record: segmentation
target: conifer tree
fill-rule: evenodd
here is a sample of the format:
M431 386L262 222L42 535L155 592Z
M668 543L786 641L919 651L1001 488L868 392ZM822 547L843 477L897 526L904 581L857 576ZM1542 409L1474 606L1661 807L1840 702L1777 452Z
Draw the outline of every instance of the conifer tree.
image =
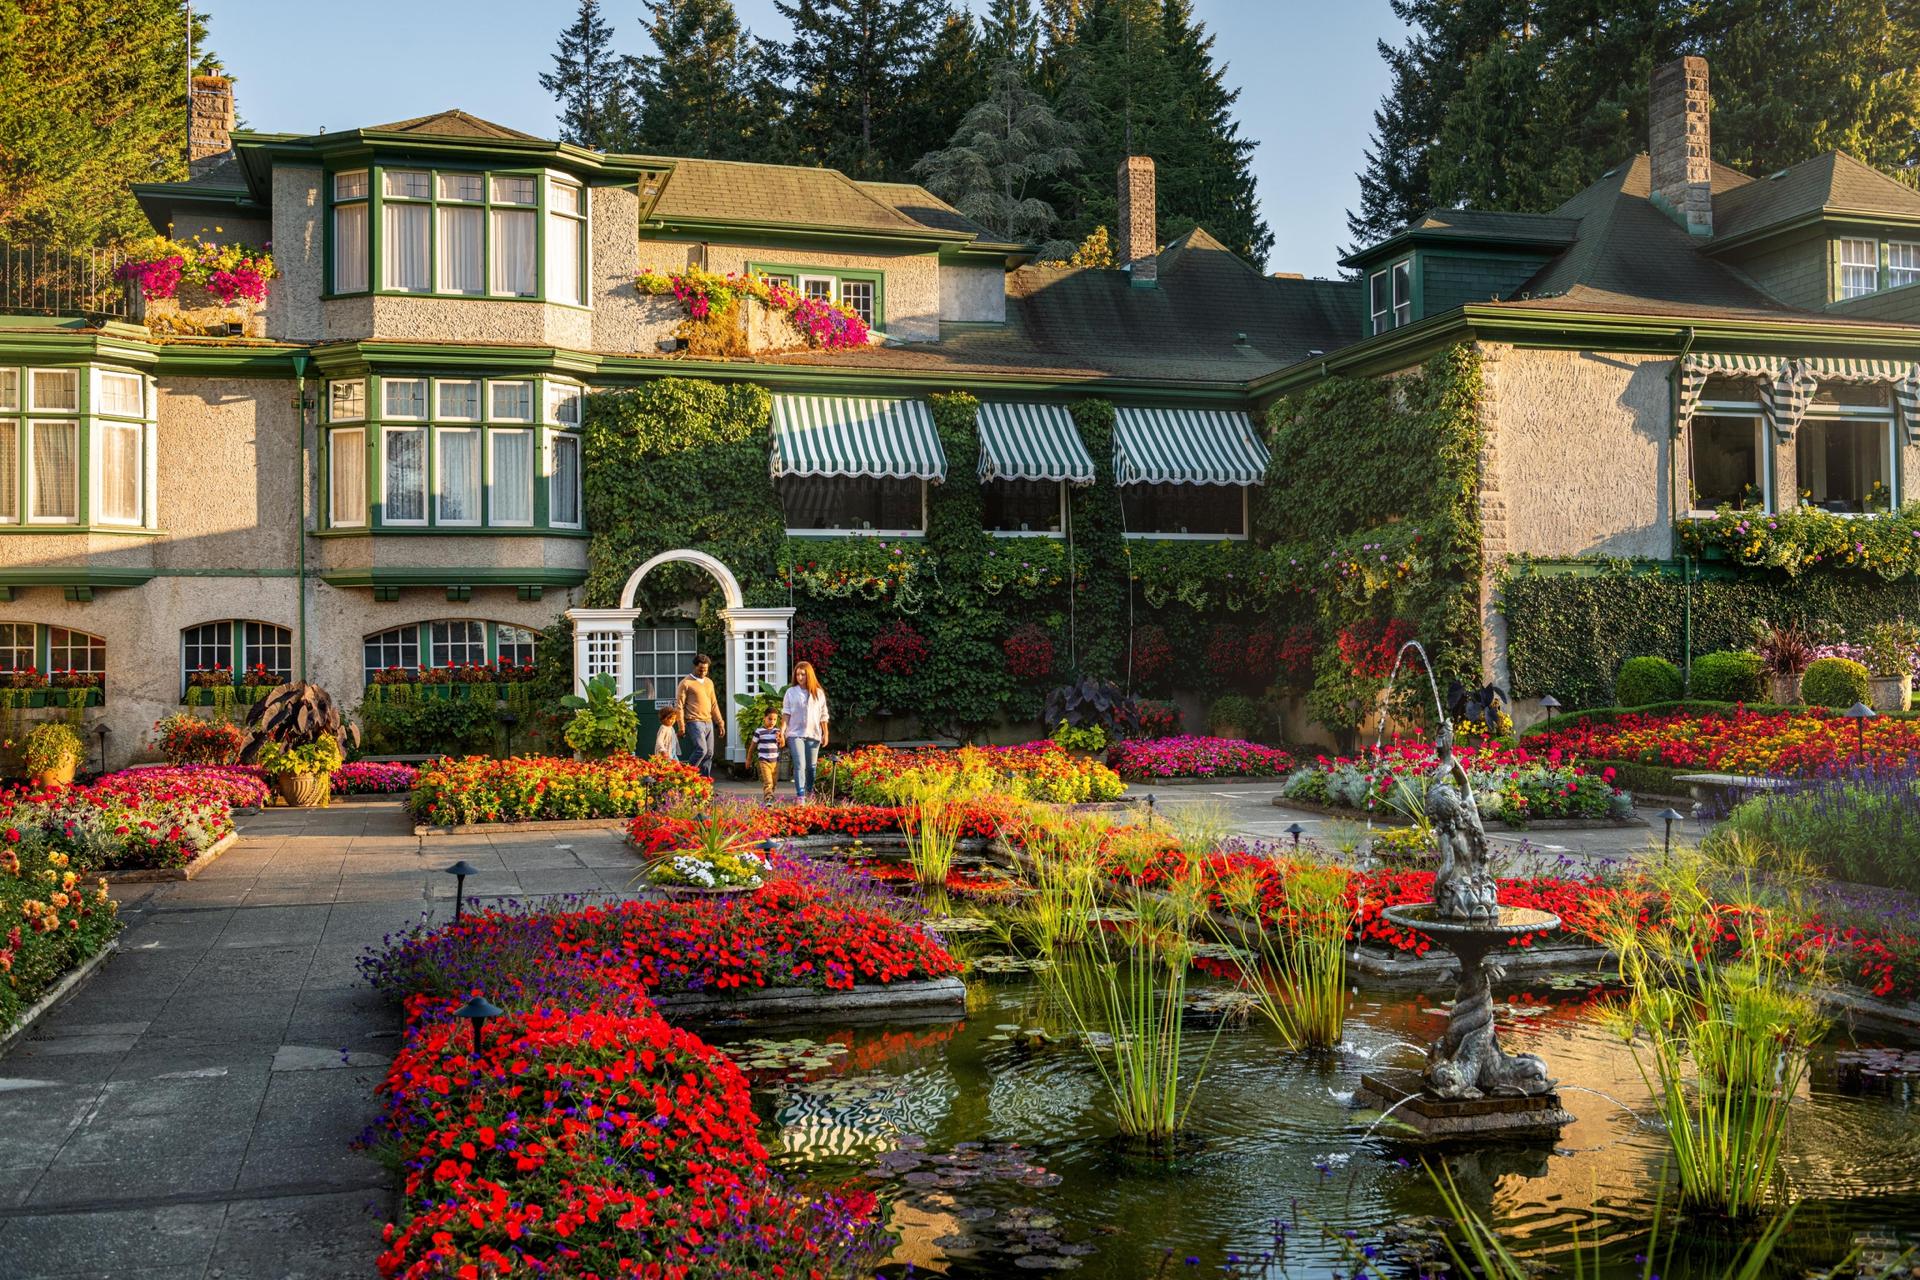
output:
M889 115L884 144L889 174L896 174L932 149L940 147L951 138L972 106L982 97L986 87L977 31L970 13L950 10L941 31L924 58L902 86Z
M986 16L982 19L981 50L983 65L991 72L1001 60L1011 60L1028 76L1037 72L1040 49L1040 21L1034 9L1033 0L990 0Z
M0 239L32 240L62 248L81 248L150 235L154 231L131 196L128 184L186 178L186 77L188 23L183 0L96 0L84 6L61 0L0 0L0 189ZM209 49L202 14L193 14L196 72L210 75L221 68Z
M749 33L743 32L731 0L648 0L645 26L653 51L629 60L629 95L639 105L632 147L641 152L721 159L749 159L757 149L755 137L761 123L752 93L756 47Z
M602 150L626 150L632 137L632 113L624 92L621 60L612 49L612 29L601 14L599 0L580 0L575 21L561 32L553 58L554 71L539 75L539 82L558 102L560 139Z
M1241 91L1226 86L1224 68L1213 61L1214 38L1194 16L1190 0L1162 0L1163 33L1184 141L1176 142L1160 179L1162 204L1176 212L1176 218L1205 228L1256 266L1262 265L1273 244L1273 235L1260 217L1251 161L1257 144L1242 137L1232 111Z
M1039 258L1057 258L1073 250L1071 241L1048 241L1058 219L1050 205L1035 194L1043 180L1079 167L1079 129L1057 117L1045 100L1028 85L1022 66L1013 58L1002 58L990 71L987 96L967 113L948 147L925 156L913 167L929 189L1005 241L1040 244Z
M917 157L889 155L890 114L900 94L900 82L922 65L944 23L949 8L945 0L775 0L775 7L793 27L792 40L779 48L775 67L788 92L787 127L800 159L838 168L856 178L879 178L900 173Z

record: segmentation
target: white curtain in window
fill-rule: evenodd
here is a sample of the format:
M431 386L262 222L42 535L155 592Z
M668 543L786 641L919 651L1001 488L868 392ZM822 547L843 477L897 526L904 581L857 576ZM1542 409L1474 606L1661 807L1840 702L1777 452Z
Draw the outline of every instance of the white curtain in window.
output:
M580 256L582 223L577 218L552 213L548 218L547 253L547 296L550 301L578 304L581 300L581 269Z
M533 421L532 382L495 382L490 384L491 401L490 414L494 421Z
M48 520L77 520L77 424L70 422L36 422L31 424L31 466L32 518Z
M0 410L13 411L19 409L19 369L0 369Z
M388 429L384 434L385 451L384 517L388 523L422 523L426 522L427 472L427 430L423 428Z
M0 422L0 523L12 523L18 520L18 426L12 422Z
M436 434L440 454L438 474L438 520L443 523L478 523L480 518L481 460L481 431L476 429L440 430Z
M428 292L433 286L429 251L431 207L424 205L388 204L383 207L383 276L386 289Z
M79 374L77 370L35 370L31 372L31 399L29 409L55 411L78 411L78 398Z
M334 210L334 270L333 291L337 293L364 292L368 281L368 209L365 203L337 206Z
M533 522L534 441L533 432L520 430L502 431L492 431L491 521L496 524L527 525Z
M385 416L391 418L400 417L424 420L427 416L427 384L425 379L387 379L382 382Z
M483 210L479 208L443 207L439 209L439 250L440 292L477 294L485 291L483 248Z
M492 224L493 255L491 291L497 294L529 296L536 292L535 258L536 215L532 210L496 209L491 212Z
M114 373L101 373L99 385L100 401L97 412L122 417L141 417L143 408L143 381L138 375Z
M98 423L95 427L100 439L100 519L111 523L140 524L142 517L142 485L144 454L142 447L143 429L134 425Z
M356 527L366 524L366 486L365 433L363 429L335 430L329 436L329 457L330 523L336 527Z
M553 437L553 467L550 492L550 521L557 525L576 525L580 523L579 439L574 435L558 434Z

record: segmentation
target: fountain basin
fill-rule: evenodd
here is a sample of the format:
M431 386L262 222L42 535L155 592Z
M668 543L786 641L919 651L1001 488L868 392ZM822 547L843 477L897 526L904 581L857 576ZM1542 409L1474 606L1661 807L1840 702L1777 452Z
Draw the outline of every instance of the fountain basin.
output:
M1554 913L1538 909L1500 906L1497 920L1482 921L1462 920L1440 915L1437 903L1428 902L1389 906L1381 914L1394 924L1426 933L1444 946L1452 939L1464 940L1474 938L1493 941L1556 929L1560 923L1560 917Z

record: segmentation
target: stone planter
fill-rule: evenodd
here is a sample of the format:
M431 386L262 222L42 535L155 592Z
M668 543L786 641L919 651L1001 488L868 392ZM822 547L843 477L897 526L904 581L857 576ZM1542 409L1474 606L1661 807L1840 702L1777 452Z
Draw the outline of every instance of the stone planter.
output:
M1798 705L1802 700L1801 694L1802 674L1796 673L1791 675L1771 674L1767 677L1769 700L1776 705L1787 706Z
M276 789L288 807L319 807L327 805L330 800L330 776L323 774L281 774L275 780Z
M1912 677L1910 673L1897 676L1874 675L1869 677L1870 705L1876 712L1903 711L1910 710L1912 705Z
M61 765L35 774L33 779L36 785L42 788L52 786L67 786L72 784L76 775L79 761L70 759Z
M1248 740L1249 736L1243 727L1237 724L1229 722L1215 726L1210 729L1212 736L1223 739Z
M758 886L728 886L713 888L699 886L672 884L656 884L651 887L670 900L721 898L749 894L757 891Z
M232 332L251 338L265 338L265 304L237 300L231 304L224 304L204 287L182 280L174 298L144 300L141 315L148 327L155 332L222 335Z

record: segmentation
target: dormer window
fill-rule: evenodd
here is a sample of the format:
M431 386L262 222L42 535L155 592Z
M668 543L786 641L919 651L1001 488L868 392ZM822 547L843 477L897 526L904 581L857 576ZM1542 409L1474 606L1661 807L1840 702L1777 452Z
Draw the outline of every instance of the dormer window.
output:
M1892 289L1920 282L1920 243L1891 241L1887 245L1887 288Z
M1372 334L1381 334L1410 323L1412 319L1412 262L1408 257L1385 269L1372 273L1369 279L1371 306Z
M803 268L784 265L749 263L749 271L794 288L803 296L837 304L853 312L871 329L883 328L883 275L872 272L852 272L814 267Z
M1840 297L1846 299L1864 296L1878 291L1878 241L1866 238L1843 238L1839 243L1839 275Z
M587 189L569 176L545 172L497 173L376 166L333 174L329 180L330 213L331 293L339 295L367 293L538 300L577 306L588 304L585 287L589 209Z

